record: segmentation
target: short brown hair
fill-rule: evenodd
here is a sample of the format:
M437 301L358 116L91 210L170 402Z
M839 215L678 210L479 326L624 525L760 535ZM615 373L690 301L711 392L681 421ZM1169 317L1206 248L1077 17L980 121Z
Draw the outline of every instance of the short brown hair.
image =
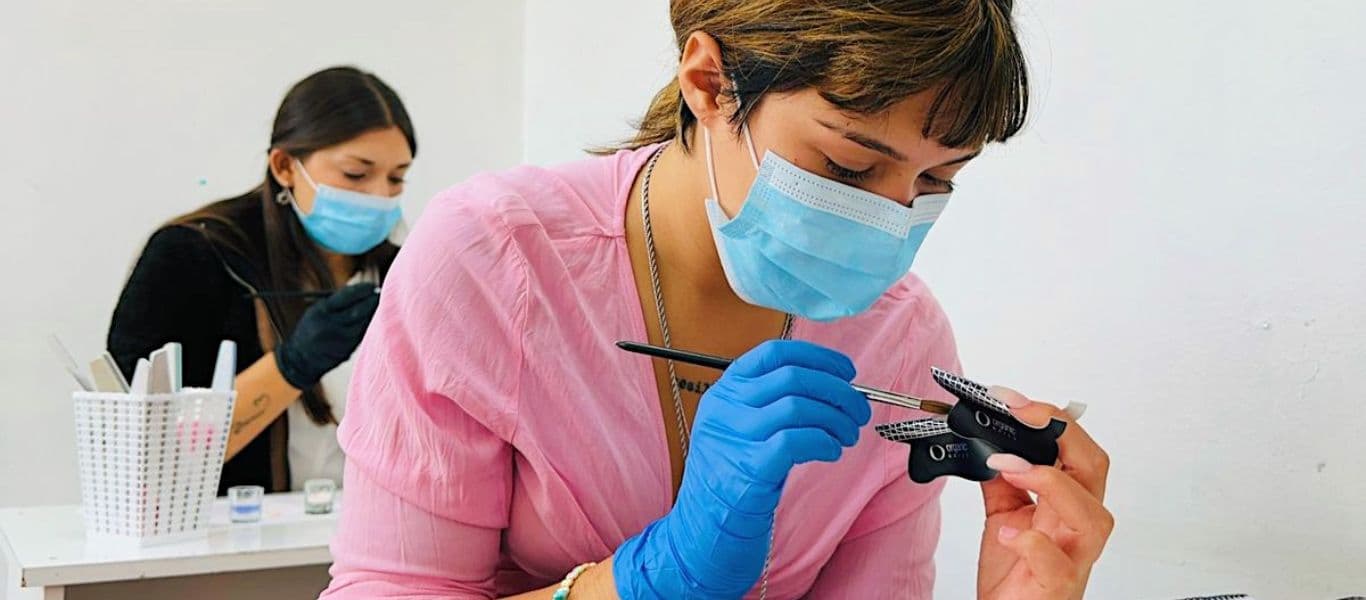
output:
M836 107L857 114L876 114L915 94L937 89L923 133L948 147L971 147L1008 139L1023 127L1028 105L1027 67L1014 28L1009 0L671 0L671 19L680 53L691 33L702 30L713 37L722 49L723 69L735 86L725 92L741 102L731 122L738 126L764 95L813 88ZM630 149L678 138L685 146L696 119L683 101L676 78L655 96L633 139L620 147Z

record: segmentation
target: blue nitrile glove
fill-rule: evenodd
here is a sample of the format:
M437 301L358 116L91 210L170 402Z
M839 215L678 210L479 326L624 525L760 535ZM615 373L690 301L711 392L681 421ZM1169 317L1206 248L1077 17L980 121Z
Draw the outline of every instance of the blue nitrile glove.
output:
M770 341L738 358L701 400L693 427L682 484L672 511L623 544L615 553L613 572L619 596L624 599L738 598L752 588L761 574L768 554L773 517L791 467L811 461L834 461L859 438L859 430L872 417L868 400L849 385L856 373L850 359L835 351L800 341Z

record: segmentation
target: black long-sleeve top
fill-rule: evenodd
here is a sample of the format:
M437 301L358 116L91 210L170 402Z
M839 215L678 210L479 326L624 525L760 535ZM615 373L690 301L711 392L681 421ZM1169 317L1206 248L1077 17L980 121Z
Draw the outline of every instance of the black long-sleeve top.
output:
M136 264L114 310L106 345L125 375L130 377L138 359L173 341L183 345L183 381L186 386L209 387L221 340L233 340L238 348L237 369L239 373L263 357L256 303L251 299L248 286L263 290L266 281L264 221L258 199L244 199L231 203L231 218L245 235L248 242L245 255L215 242L193 226L168 226L154 232ZM288 428L283 412L268 428L225 464L218 494L235 485L260 485L271 491L286 491L290 486L287 459ZM200 227L223 227L220 223L206 222Z

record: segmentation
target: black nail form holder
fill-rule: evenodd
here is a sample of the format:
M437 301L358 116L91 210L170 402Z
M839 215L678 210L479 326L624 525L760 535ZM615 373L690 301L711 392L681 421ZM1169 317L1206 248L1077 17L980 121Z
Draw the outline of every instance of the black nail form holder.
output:
M879 425L874 429L885 439L909 444L911 449L908 461L908 469L911 479L918 483L927 483L940 476L952 475L973 481L985 481L995 477L996 472L986 466L985 461L992 453L1007 453L1017 455L1035 465L1054 465L1058 456L1057 440L1067 427L1064 421L1053 418L1045 428L1037 429L1021 422L1012 415L1007 407L989 395L985 386L934 367L931 374L939 385L957 397L959 401L950 412L946 421L927 419Z
M879 425L875 428L881 437L888 440L910 444L908 472L912 481L923 484L945 475L952 475L972 481L986 481L994 478L998 473L986 466L985 461L995 450L979 440L960 437L951 431L947 423L934 419L925 419Z

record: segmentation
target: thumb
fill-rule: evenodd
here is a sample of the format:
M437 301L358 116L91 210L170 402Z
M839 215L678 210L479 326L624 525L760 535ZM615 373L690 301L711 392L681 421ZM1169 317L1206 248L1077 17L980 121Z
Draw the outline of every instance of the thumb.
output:
M376 294L376 285L367 283L361 283L345 287L326 298L323 303L329 311L342 311L350 307L365 301L373 299Z
M349 323L353 323L368 324L375 314L380 302L380 297L376 294L370 294L361 300L352 304L340 313L345 321Z

